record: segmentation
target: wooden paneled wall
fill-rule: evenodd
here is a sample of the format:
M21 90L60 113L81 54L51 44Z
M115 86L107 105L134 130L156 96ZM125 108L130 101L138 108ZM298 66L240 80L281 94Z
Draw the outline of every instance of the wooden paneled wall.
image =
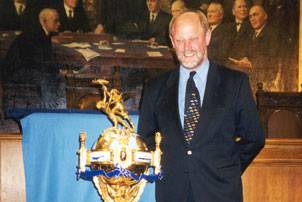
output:
M265 147L246 171L243 176L244 200L246 202L302 202L302 139L267 139ZM22 135L2 134L0 137L0 202L21 202L25 201L25 185L24 170L22 156L22 147L21 145Z
M0 202L26 202L25 191L25 182L23 161L22 154L22 138L20 134L0 134Z

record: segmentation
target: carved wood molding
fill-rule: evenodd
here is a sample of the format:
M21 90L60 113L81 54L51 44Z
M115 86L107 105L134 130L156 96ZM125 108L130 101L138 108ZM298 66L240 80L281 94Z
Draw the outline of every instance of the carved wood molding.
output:
M295 166L302 166L302 139L289 139L277 138L267 138L266 141L265 147L263 149L258 155L256 159L253 161L252 165L256 166L261 165L270 166L275 165L280 166L278 165Z

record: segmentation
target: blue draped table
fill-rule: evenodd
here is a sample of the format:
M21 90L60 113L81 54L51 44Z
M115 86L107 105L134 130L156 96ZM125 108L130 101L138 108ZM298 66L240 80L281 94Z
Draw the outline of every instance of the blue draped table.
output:
M111 127L112 125L105 115L99 114L71 113L34 113L27 116L21 120L23 139L23 155L25 172L26 186L26 198L28 202L88 202L101 201L91 181L76 180L76 167L78 163L78 159L76 152L79 147L79 133L83 131L87 132L87 136L86 147L91 148L94 143L105 128ZM146 186L144 192L141 197L140 202L151 202L155 201L154 190L154 183ZM131 115L133 121L137 126L138 115Z

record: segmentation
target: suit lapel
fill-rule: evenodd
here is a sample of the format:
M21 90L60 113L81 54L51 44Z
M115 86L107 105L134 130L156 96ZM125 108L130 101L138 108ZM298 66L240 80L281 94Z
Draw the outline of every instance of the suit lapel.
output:
M209 135L213 133L210 131L216 128L217 127L213 127L213 124L217 124L218 119L217 115L219 115L223 107L222 104L221 100L224 100L221 96L225 93L222 92L223 88L221 86L220 88L221 78L218 71L217 65L210 62L210 65L207 80L206 86L205 93L201 110L201 116L199 120L197 128L192 141L192 146L194 146L194 144L198 144L198 142L203 141L204 141L211 136Z
M165 87L162 91L157 105L158 115L162 117L163 123L173 125L175 130L173 134L179 134L181 135L177 135L182 138L183 142L184 140L181 123L179 115L178 100L178 94L179 72L179 68L171 73L165 85Z

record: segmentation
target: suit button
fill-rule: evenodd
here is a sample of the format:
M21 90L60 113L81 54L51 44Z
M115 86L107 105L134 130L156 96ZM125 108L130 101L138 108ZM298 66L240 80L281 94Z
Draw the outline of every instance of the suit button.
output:
M188 150L187 153L187 155L192 155L192 151L190 150Z

